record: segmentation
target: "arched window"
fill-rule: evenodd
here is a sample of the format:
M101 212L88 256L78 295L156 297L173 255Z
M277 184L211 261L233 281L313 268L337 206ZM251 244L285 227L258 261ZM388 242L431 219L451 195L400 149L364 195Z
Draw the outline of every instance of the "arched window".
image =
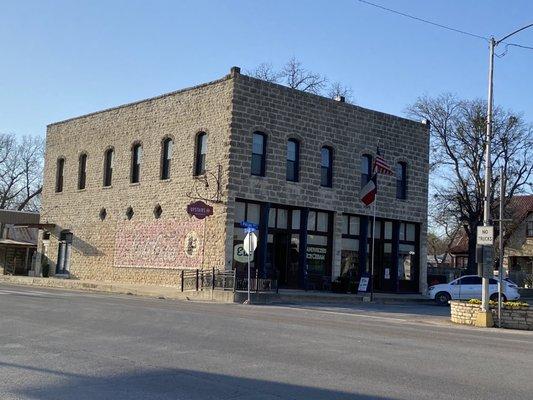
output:
M289 139L287 142L287 149L286 172L286 180L296 182L299 180L299 141L295 139Z
M137 143L132 146L131 162L131 166L130 183L138 183L140 180L140 173L142 154L142 145L139 143Z
M398 162L396 165L396 195L397 199L407 199L407 164L404 162Z
M321 149L321 186L326 187L332 187L333 165L333 152L331 148L327 146L323 146Z
M103 186L107 187L112 185L112 178L114 163L114 150L112 149L107 149L104 155L104 167Z
M165 138L162 142L162 149L161 168L161 172L160 179L165 180L170 178L170 173L172 154L173 142L171 138Z
M79 157L78 178L78 189L80 190L85 189L86 185L86 177L87 159L87 155L86 153L82 153Z
M361 158L361 187L364 187L369 181L371 177L372 161L372 156L367 154L364 154Z
M252 148L251 171L251 175L261 176L265 176L266 156L266 135L261 132L254 132L252 139Z
M194 173L196 176L204 174L206 170L206 165L207 143L207 135L205 132L201 132L197 135L196 142L196 156Z
M63 158L58 158L57 162L56 171L56 180L55 191L58 193L63 191L64 171L65 159Z

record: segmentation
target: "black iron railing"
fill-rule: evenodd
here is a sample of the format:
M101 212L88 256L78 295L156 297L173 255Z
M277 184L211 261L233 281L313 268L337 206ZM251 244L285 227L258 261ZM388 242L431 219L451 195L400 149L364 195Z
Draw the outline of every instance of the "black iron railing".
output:
M180 288L181 292L188 291L213 290L236 291L248 291L248 279L247 275L237 274L235 270L229 271L212 268L209 270L204 269L186 270L182 270L180 274ZM251 277L250 282L250 290L256 292L263 292L278 291L277 283L277 279L267 279L259 278L256 270Z

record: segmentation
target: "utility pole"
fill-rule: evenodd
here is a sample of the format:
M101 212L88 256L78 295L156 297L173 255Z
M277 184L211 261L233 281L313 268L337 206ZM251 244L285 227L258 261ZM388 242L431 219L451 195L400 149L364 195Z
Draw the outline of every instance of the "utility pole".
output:
M483 226L490 226L490 209L491 205L490 201L491 187L491 145L493 118L493 86L494 60L495 48L505 40L519 32L533 26L533 23L516 30L509 34L498 40L491 36L489 42L489 63L488 86L487 117L485 152L485 174L484 197L484 209ZM493 326L492 316L489 309L489 276L486 263L483 261L484 267L482 270L482 310L475 325L482 326Z
M489 74L488 78L489 82L488 89L487 116L486 138L485 151L485 159L486 163L485 172L484 199L484 215L483 226L490 226L490 217L491 171L491 146L492 130L493 108L493 81L494 59L494 52L496 44L495 38L491 37L489 45ZM488 273L483 261L482 274L482 311L489 314L489 280Z

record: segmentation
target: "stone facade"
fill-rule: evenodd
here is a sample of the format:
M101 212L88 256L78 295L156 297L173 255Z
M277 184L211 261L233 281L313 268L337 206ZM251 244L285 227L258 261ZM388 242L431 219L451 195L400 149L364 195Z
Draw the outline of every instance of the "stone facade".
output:
M70 230L73 234L70 274L73 278L163 284L177 284L181 264L213 267L224 266L226 213L226 202L214 204L214 215L200 222L187 214L186 207L192 200L188 193L212 196L211 188L206 189L204 180L193 177L192 171L195 155L195 137L200 132L207 132L208 138L207 170L215 172L220 164L222 173L221 190L225 191L228 184L228 161L233 85L233 80L228 76L218 81L50 125L47 132L43 197L41 222L55 224L46 251L53 273L57 260L60 231ZM183 225L181 229L195 231L200 239L199 250L191 264L183 250L183 238L174 246L168 246L169 258L178 261L169 264L168 268L156 261L154 267L125 265L115 266L116 239L120 238L123 246L140 246L134 235L120 235L123 230L131 230L131 225L144 234L170 221ZM170 136L174 142L170 179L159 180L162 140ZM143 150L139 183L130 183L131 148L134 143L141 143ZM111 187L103 187L104 151L113 147L115 154ZM87 153L87 168L86 189L77 190L79 155ZM56 165L59 156L65 159L63 192L55 193ZM158 204L162 209L161 217L155 220L154 209ZM157 247L157 234L147 235L154 242L147 247ZM131 220L126 219L127 207L132 207L134 214ZM105 207L106 218L101 221L100 212Z
M502 320L501 325L503 328L524 330L533 330L533 308L526 306L519 308L507 306L503 305L501 312L501 316ZM474 325L476 321L477 315L480 312L481 308L479 304L471 304L466 302L456 301L450 301L451 313L451 321L458 324L469 325ZM495 326L499 326L498 312L497 307L490 306Z
M50 259L52 272L57 258L59 237L65 229L74 235L70 267L71 276L82 279L116 280L160 284L176 284L180 268L220 267L230 269L232 265L236 198L328 210L333 214L333 236L332 279L339 274L341 251L341 213L370 215L370 211L359 202L361 154L375 154L377 144L390 165L402 160L409 165L407 200L396 200L395 177L380 176L376 217L413 222L419 227L419 288L422 293L426 288L426 252L429 137L428 125L347 104L241 75L238 69L232 69L231 74L215 82L53 124L48 126L43 197L42 221L56 224L46 249L40 246ZM123 231L156 232L160 224L186 225L180 232L189 230L197 232L201 249L194 261L184 259L183 242L167 247L168 266L155 261L151 266L149 260L159 255L151 248L141 265L117 265L117 248L142 247L134 234L125 235ZM253 131L263 131L268 137L265 178L250 175ZM285 174L287 138L297 138L300 142L300 182L287 182ZM215 215L197 222L184 211L194 197L215 198L218 193L221 202L212 202ZM194 177L195 137L200 131L208 134L207 173L203 178ZM334 156L333 188L320 187L320 150L323 145L331 146ZM170 180L160 180L161 142L166 137L172 137L174 145ZM143 148L140 183L130 184L131 151L133 143L141 143ZM103 188L104 151L114 147L115 155L112 187ZM87 189L77 190L78 160L82 151L88 155ZM64 188L61 193L55 193L56 164L59 157L65 158ZM154 219L154 209L159 204L163 211L160 219ZM133 207L134 214L130 221L126 217L127 207ZM147 234L156 247L159 236ZM102 221L99 215L103 207L108 215ZM217 182L218 169L222 178Z

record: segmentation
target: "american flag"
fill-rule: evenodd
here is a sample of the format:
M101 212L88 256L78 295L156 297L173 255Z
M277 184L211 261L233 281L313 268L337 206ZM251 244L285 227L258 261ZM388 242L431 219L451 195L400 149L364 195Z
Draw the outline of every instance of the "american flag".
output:
M394 173L392 169L385 159L381 156L380 151L378 146L376 156L374 162L374 172L383 174L388 175L394 175Z

